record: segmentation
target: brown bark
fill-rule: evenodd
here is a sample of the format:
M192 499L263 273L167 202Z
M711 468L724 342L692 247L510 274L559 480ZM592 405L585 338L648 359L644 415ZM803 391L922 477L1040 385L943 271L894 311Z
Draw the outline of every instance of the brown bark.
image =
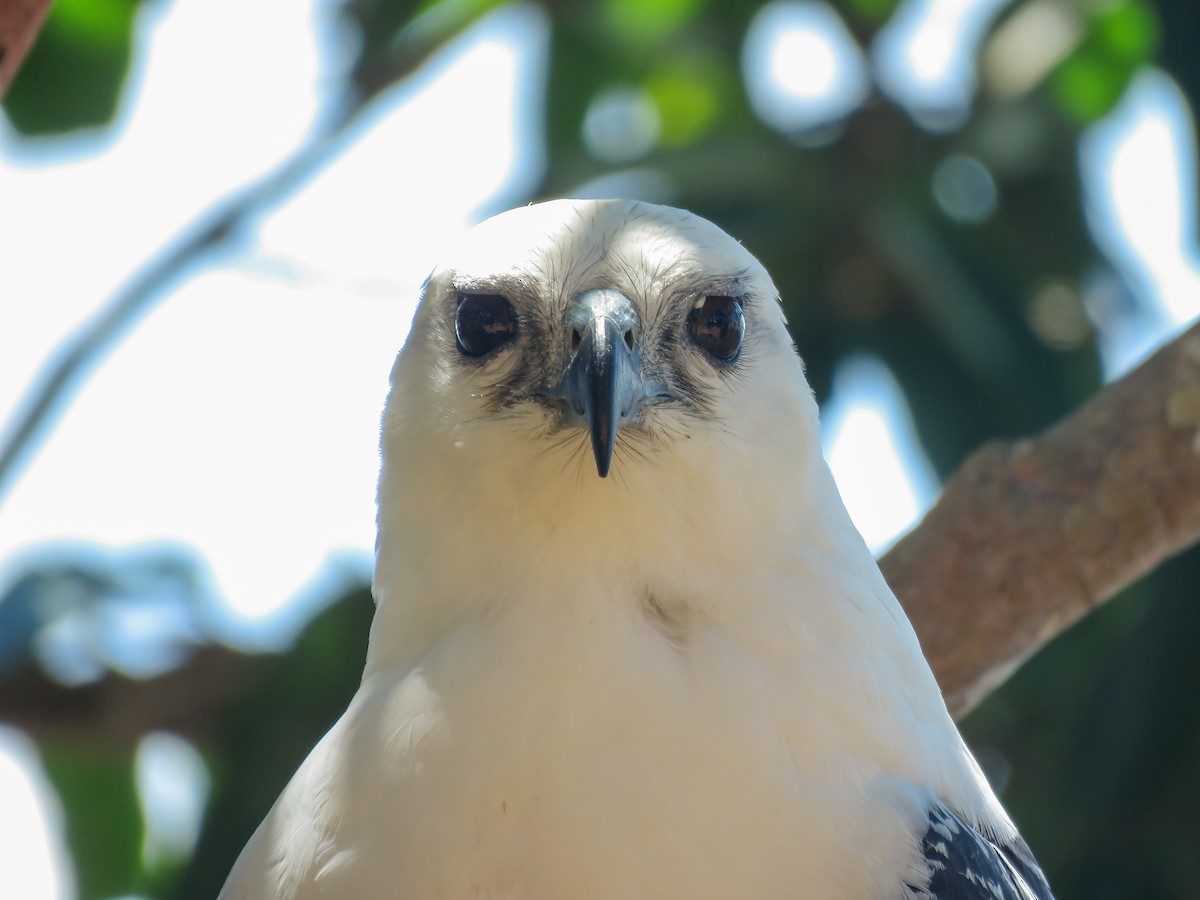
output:
M2 98L29 50L32 46L51 4L51 0L0 0L0 98Z
M1200 537L1200 326L1194 326L1066 419L1034 438L986 444L947 481L942 496L922 521L881 560L883 572L907 610L955 717L965 714L1034 652L1094 607Z
M180 667L153 679L136 680L112 673L96 683L67 688L31 666L18 675L0 679L0 724L19 726L40 741L86 742L90 747L133 747L144 734L157 730L171 730L197 740L216 734L225 711L262 669L265 656L250 656L218 646L200 648Z

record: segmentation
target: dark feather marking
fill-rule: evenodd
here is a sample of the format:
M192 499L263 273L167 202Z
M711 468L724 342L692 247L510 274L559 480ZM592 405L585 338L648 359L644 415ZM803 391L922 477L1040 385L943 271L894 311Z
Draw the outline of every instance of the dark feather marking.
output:
M679 614L681 610L667 609L652 592L647 592L643 598L642 608L647 620L667 641L675 649L681 651L686 648L688 633L688 622Z
M1019 836L1003 846L977 831L941 803L930 809L928 827L920 843L930 871L930 880L927 886L907 885L915 892L913 896L935 900L1054 900L1048 884L1025 842Z

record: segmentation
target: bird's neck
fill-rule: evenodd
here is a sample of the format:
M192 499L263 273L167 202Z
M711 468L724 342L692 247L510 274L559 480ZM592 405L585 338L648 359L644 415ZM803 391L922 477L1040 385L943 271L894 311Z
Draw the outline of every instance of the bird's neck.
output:
M625 615L622 605L662 607L683 626L695 622L728 629L806 610L827 622L846 619L845 634L851 635L864 614L890 628L905 622L841 502L823 459L815 448L774 473L709 471L706 460L677 455L672 465L649 470L632 467L602 480L587 472L562 473L559 468L488 461L509 474L502 479L478 464L446 465L446 460L407 457L402 465L386 465L381 479L375 589L379 607L373 631L369 666L410 667L449 630L516 605L539 609L537 615L568 615L590 601L602 606L586 615Z
M816 449L782 472L714 479L700 459L693 468L684 455L671 467L644 474L654 480L640 488L637 473L606 479L548 477L548 472L512 465L503 479L474 466L450 467L412 458L408 467L383 467L375 587L378 605L364 679L398 676L443 649L484 644L495 666L520 665L544 652L549 637L562 664L539 688L569 695L600 670L628 665L627 650L660 638L668 670L699 686L715 678L710 656L689 649L720 647L719 658L744 661L735 671L758 671L762 679L743 686L748 697L759 691L784 699L802 737L794 765L824 778L855 780L888 771L954 800L969 817L1001 831L1011 828L953 726L911 626L849 518L824 461ZM846 746L860 747L861 754L847 758Z

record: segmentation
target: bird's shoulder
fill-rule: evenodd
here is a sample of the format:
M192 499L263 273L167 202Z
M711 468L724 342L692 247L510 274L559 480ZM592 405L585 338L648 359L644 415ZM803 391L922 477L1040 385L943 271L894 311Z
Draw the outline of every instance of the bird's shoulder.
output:
M935 803L929 811L926 829L920 841L920 847L930 873L930 883L922 888L912 886L916 896L925 900L1054 900L1044 875L1024 840L1019 835L1006 842L994 840L970 825L942 803Z

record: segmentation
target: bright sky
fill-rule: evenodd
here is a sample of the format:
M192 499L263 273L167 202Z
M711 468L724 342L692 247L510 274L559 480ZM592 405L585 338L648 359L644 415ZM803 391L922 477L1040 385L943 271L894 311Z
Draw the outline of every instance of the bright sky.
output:
M344 550L369 551L373 543L377 429L391 361L405 336L420 283L446 238L479 216L480 207L506 191L517 196L534 163L531 129L513 129L518 84L537 83L541 61L536 53L517 54L516 43L542 26L531 10L515 10L492 21L486 37L434 60L419 83L384 99L342 156L294 201L265 221L255 244L228 264L201 270L158 305L88 382L0 509L0 560L48 540L86 540L118 548L149 541L178 541L201 549L219 592L236 611L254 618L274 612ZM310 128L317 111L315 52L308 8L287 0L255 4L247 37L213 68L204 59L234 13L234 3L179 0L174 6L148 6L142 26L148 52L127 99L127 125L112 146L85 143L49 155L4 136L0 192L34 221L12 214L2 217L0 245L23 248L14 258L14 295L27 298L0 330L0 412L6 419L45 354L165 240L209 202L276 163ZM269 40L278 49L262 94L244 88L259 81L261 45ZM210 70L203 103L165 101L195 91L195 71ZM481 140L444 139L464 114ZM72 216L59 215L63 197L72 197Z
M24 560L51 542L85 541L114 551L163 542L196 548L208 569L222 633L243 645L281 640L319 599L321 584L346 572L368 575L374 532L377 424L392 358L405 336L419 284L448 236L526 192L538 173L540 80L545 60L545 23L533 7L513 7L497 15L435 60L412 84L382 99L341 156L294 201L269 218L242 253L196 272L158 305L89 380L0 508L0 597ZM166 240L216 198L268 170L304 137L320 114L321 42L334 40L318 23L323 1L178 0L142 6L136 62L118 126L109 134L26 143L0 126L0 248L4 248L7 298L0 308L0 422L8 418L46 354ZM1110 118L1090 131L1081 150L1094 229L1121 271L1160 303L1150 318L1094 298L1110 372L1116 372L1194 314L1200 292L1193 207L1195 154L1185 103L1166 75L1148 72ZM910 0L867 60L823 2L778 2L763 10L748 39L751 95L764 117L784 129L821 125L853 108L864 92L867 65L886 73L896 99L939 128L965 114L975 89L967 53L998 8L997 0ZM911 525L937 493L895 381L879 361L864 356L845 363L823 415L828 456L852 514L872 547L881 549ZM52 810L39 817L39 777L28 742L0 735L0 793L17 803L0 813L0 895L35 898L73 895L54 861L62 851ZM154 829L147 852L170 852L194 824L204 771L177 738L149 738L138 759ZM182 782L195 788L176 797L160 785ZM262 46L272 47L271 66L262 66Z

